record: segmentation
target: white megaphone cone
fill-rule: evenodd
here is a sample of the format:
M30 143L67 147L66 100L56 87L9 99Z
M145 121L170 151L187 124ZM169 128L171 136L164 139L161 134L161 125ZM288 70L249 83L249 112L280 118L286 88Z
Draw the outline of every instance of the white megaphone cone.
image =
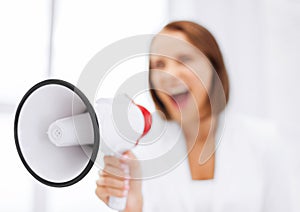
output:
M100 99L96 102L95 111L83 93L70 83L60 80L47 80L37 84L28 91L21 101L17 109L14 128L16 146L20 157L25 167L36 179L45 184L50 186L59 187L69 186L81 180L89 171L92 167L96 159L99 152L99 141L101 135L101 140L110 151L112 153L117 156L121 156L124 152L135 147L143 136L147 134L151 127L152 121L152 116L145 108L136 104L129 98L125 95L121 95L113 99ZM111 197L109 203L109 207L119 210L123 210L126 205L126 198L119 198Z
M114 99L104 98L98 100L95 107L100 127L101 137L104 144L110 150L105 154L112 154L119 157L126 151L135 147L143 136L147 134L151 127L152 119L150 112L143 107L134 103L132 100L125 95L121 95ZM48 131L48 135L51 142L58 147L66 147L79 145L86 145L93 144L93 139L91 131L91 123L89 117L89 112L57 120L50 125ZM117 210L123 210L126 206L127 197L120 198L114 197L110 197L109 202L110 207ZM120 114L124 114L121 116L117 116ZM113 117L121 117L119 119Z
M15 143L19 155L25 167L32 176L42 183L54 187L62 187L69 186L81 180L89 172L93 165L98 153L100 136L99 131L99 127L95 111L85 95L73 85L65 81L53 79L40 82L27 91L18 106L15 117L14 128ZM86 134L89 138L90 145L81 145L78 142L77 145L62 147L51 142L50 137L58 139L65 138L67 142L77 142L72 139L72 134L62 134L63 126L52 130L51 135L48 129L51 124L57 120L67 117L79 115L83 113L89 114L84 118L88 124L86 125L87 129Z

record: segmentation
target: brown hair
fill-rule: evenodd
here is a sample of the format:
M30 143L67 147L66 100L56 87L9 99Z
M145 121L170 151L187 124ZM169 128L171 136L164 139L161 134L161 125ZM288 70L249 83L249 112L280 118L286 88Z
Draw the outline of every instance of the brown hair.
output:
M163 29L175 31L179 31L185 34L190 42L192 44L200 50L209 60L214 69L218 76L222 84L225 96L225 101L226 101L225 105L219 104L217 111L220 112L224 109L229 99L229 81L226 68L224 62L220 49L215 39L211 33L207 29L200 25L190 21L176 21L170 23L166 25ZM149 73L149 83L151 88L150 92L154 102L157 109L161 110L165 115L167 119L171 118L166 108L156 93L152 84L150 74L151 76L151 70ZM214 89L215 81L215 77L213 77L212 84L212 90L210 92L212 98L217 99L218 97L216 96L218 91ZM213 94L216 93L216 95Z

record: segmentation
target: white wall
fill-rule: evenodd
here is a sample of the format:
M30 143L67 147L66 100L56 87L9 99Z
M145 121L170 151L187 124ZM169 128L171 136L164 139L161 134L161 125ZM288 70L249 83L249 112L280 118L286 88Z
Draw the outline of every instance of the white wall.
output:
M29 88L34 83L39 81L46 76L49 61L48 60L49 36L50 12L51 0L45 0L41 1L37 0L29 0L25 1L15 0L9 1L0 1L0 56L1 60L0 65L0 71L1 75L0 80L0 102L4 102L14 104L21 98L25 90Z
M300 88L299 55L300 42L299 38L300 30L300 1L268 0L231 0L227 1L217 0L190 0L184 1L178 0L170 1L170 16L171 20L185 19L197 21L205 26L214 34L218 41L224 54L225 60L229 73L231 81L231 105L233 110L251 115L256 115L261 117L270 118L277 122L296 122L300 117L300 113L298 109L300 105L300 99L299 92Z

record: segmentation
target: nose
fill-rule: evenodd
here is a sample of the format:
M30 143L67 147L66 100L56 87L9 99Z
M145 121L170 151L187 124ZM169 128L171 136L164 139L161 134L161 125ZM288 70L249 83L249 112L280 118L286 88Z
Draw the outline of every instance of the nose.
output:
M185 72L187 68L175 60L171 60L168 62L163 75L163 79L162 79L164 83L171 85L181 84L183 79L184 73Z
M179 76L181 75L183 70L182 70L183 68L180 63L173 59L169 59L168 63L167 64L166 71L170 74L174 76Z

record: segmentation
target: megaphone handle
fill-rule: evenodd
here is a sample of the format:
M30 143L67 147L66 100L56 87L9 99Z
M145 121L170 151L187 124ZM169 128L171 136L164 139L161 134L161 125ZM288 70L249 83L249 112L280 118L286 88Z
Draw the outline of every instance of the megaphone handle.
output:
M127 200L127 196L123 197L119 197L111 196L110 195L109 200L108 206L113 209L120 211L123 211L126 207ZM115 156L117 155L115 154L110 154Z
M109 199L109 204L108 204L110 208L120 211L124 210L126 206L127 200L127 196L123 197L117 197L111 196Z

